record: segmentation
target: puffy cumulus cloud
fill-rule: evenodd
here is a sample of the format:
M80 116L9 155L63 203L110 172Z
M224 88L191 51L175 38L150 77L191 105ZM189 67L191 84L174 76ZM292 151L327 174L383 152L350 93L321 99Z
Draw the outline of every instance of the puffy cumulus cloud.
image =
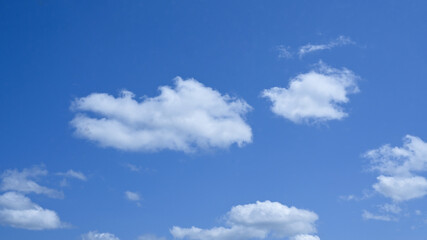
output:
M427 171L427 143L418 137L409 135L406 135L403 140L403 147L392 147L389 145L385 145L377 149L371 150L366 153L365 157L371 159L372 169L388 175L411 176L413 172L418 172Z
M63 198L63 193L56 190L45 187L40 185L33 180L39 177L47 175L47 170L36 167L29 169L24 169L23 171L13 170L6 170L1 176L1 182L0 189L3 191L15 191L25 193L30 193L32 192L38 194L44 194L50 197L57 198Z
M423 197L427 194L427 180L423 177L417 176L411 177L407 177L385 176L382 175L378 177L377 176L378 182L373 185L373 187L377 192L398 202L402 201L406 201L411 199Z
M262 96L267 98L273 103L271 110L276 114L297 123L311 121L316 121L339 120L349 115L343 111L339 104L348 103L348 95L352 93L357 93L359 90L356 83L358 77L351 71L347 69L336 69L328 66L320 61L314 69L307 73L297 75L295 78L291 79L288 88L273 87L262 92Z
M64 226L61 222L58 216L55 212L51 210L45 209L34 203L27 197L19 193L15 192L6 192L0 196L0 224L9 226L17 228L21 228L31 230L36 230L53 229L60 228Z
M134 94L124 90L118 98L104 93L93 93L86 97L76 99L71 106L73 110L79 112L71 122L77 135L95 142L105 147L111 147L123 150L138 151L153 151L166 149L189 152L199 149L218 148L225 148L235 143L240 146L252 141L252 132L250 126L244 121L244 116L251 108L244 100L233 98L227 95L223 95L193 79L184 80L178 77L175 80L175 89L168 86L160 86L160 95L150 98L145 98L140 101L136 100ZM90 112L91 116L85 114Z
M310 211L286 206L278 202L272 202L268 201L262 202L258 202L251 204L234 206L225 216L227 227L216 227L209 229L203 229L195 227L187 228L183 228L175 226L171 229L171 234L176 238L183 239L206 240L234 240L257 239L264 239L270 236L277 238L283 238L288 237L299 240L306 239L320 239L316 236L312 234L316 232L315 221L319 218L316 214Z
M397 202L405 201L416 198L420 198L427 195L427 179L416 174L418 173L427 171L427 143L415 136L407 135L404 139L404 143L402 147L392 147L389 145L385 145L379 148L367 152L364 156L371 160L371 170L377 171L381 173L381 175L377 177L378 182L373 185L373 188L379 193Z
M73 178L78 179L82 181L86 181L87 179L85 175L81 172L75 171L71 169L66 172L57 173L57 175L63 176L69 178Z
M82 240L121 240L113 234L109 233L99 233L96 231L91 231L83 235L82 236Z
M155 235L151 234L144 234L146 235L142 235L137 238L137 240L166 240L166 238L164 237L159 237Z
M318 51L331 49L335 47L342 46L350 44L355 44L349 37L341 36L338 37L338 38L325 44L307 44L303 46L300 47L298 53L299 57L302 57L307 54L313 52Z

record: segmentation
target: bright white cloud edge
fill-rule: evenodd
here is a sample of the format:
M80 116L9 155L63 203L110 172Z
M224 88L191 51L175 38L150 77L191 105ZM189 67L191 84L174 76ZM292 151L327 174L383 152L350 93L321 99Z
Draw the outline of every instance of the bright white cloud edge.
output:
M60 220L58 216L55 212L51 210L45 209L34 203L27 197L20 193L14 192L6 192L0 196L0 224L16 228L20 228L30 230L38 230L53 229L60 228L66 226Z
M264 239L270 236L280 238L289 237L296 240L318 240L319 238L315 235L316 231L315 222L318 218L316 214L310 211L293 207L289 207L278 202L272 202L268 201L262 202L257 202L252 204L240 205L235 206L226 214L225 218L227 227L216 227L209 229L203 229L195 227L187 228L183 228L175 226L170 230L171 234L176 238L181 239L204 240L235 240L258 239Z
M72 105L72 109L78 113L71 122L77 136L91 140L102 146L131 151L156 151L165 149L189 152L199 149L226 148L234 144L241 146L252 141L252 132L250 126L245 122L244 115L252 108L242 99L236 99L205 86L194 79L184 80L178 76L174 81L175 88L164 86L160 87L160 95L152 98L147 97L140 101L136 100L134 94L128 91L122 91L121 95L117 98L105 93L93 93L86 97L76 99Z
M349 102L348 95L359 92L356 82L358 78L353 72L347 69L336 69L329 66L320 61L309 73L300 74L290 80L288 88L274 87L263 91L262 96L268 98L272 103L271 111L276 114L290 120L295 123L312 122L319 122L331 120L338 120L342 119L348 115L340 105Z

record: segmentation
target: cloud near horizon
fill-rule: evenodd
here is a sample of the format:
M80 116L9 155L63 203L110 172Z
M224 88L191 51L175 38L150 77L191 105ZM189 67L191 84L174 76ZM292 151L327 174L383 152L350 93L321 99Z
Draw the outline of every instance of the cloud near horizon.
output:
M256 203L243 205L234 206L225 216L227 227L216 227L209 229L203 229L195 227L187 228L183 228L175 226L170 230L171 234L176 238L181 239L204 240L238 240L261 239L265 239L270 236L277 238L284 238L288 237L294 240L319 240L319 236L313 235L316 231L315 223L318 218L317 214L310 211L293 207L288 207L278 202L272 202L268 201L262 202L257 201Z
M221 148L226 148L234 144L241 146L252 141L252 131L250 127L245 121L244 116L252 108L242 99L236 99L205 86L194 79L184 79L177 77L174 82L175 88L164 86L160 87L160 95L137 101L134 94L128 91L122 91L121 95L117 98L105 93L93 93L86 97L76 99L72 105L72 109L78 113L71 122L77 136L93 141L104 147L111 147L122 150L131 151L157 151L166 149L179 151L190 152L200 149Z
M262 96L269 99L272 103L271 111L276 114L290 120L295 123L310 122L310 121L317 122L332 120L339 120L349 115L338 105L349 102L348 95L359 92L356 82L358 78L353 72L347 69L336 69L329 66L320 61L315 68L307 73L300 74L290 80L289 88L274 87L263 91Z

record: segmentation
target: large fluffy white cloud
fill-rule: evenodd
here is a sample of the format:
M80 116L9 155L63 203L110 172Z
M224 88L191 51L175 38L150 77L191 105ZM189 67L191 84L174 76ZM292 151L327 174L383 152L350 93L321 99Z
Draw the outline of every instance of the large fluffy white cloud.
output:
M257 202L252 204L240 205L234 206L225 216L227 227L216 227L209 229L203 229L195 227L187 228L183 228L175 226L171 229L171 234L176 238L183 239L206 240L235 240L258 239L264 239L270 236L277 238L284 238L289 237L298 240L318 240L318 236L312 235L316 232L315 221L319 218L315 213L307 210L286 206L278 202L272 202L268 201L262 202Z
M272 103L271 110L276 114L297 123L312 121L324 121L345 118L348 114L338 105L349 102L348 95L352 93L357 93L359 90L356 83L358 77L351 71L347 69L337 69L330 67L320 61L314 69L307 73L297 75L295 78L291 79L288 88L274 87L263 91L262 96L268 98Z
M377 149L369 151L364 155L371 160L371 169L379 172L382 174L377 177L378 182L373 185L373 188L379 193L397 202L405 201L427 195L427 179L417 174L427 171L427 143L415 136L407 135L404 139L404 143L402 147L392 147L389 145L385 145Z
M45 187L40 185L33 180L38 177L47 175L47 170L36 167L28 169L24 169L23 171L13 170L8 170L4 172L1 176L1 182L0 189L3 191L15 191L25 193L30 193L32 192L38 194L44 194L54 198L63 198L63 193L56 190Z
M134 94L124 90L118 98L104 93L93 93L86 97L76 99L71 106L73 110L79 112L71 122L77 135L95 142L105 147L111 147L124 150L141 151L152 151L166 149L176 150L189 152L199 148L205 149L210 148L225 148L235 143L240 146L252 141L252 132L250 126L244 121L244 116L251 108L244 100L233 98L227 95L223 95L193 79L184 80L178 77L175 81L175 88L164 86L160 87L160 95L155 97L136 100ZM90 113L90 116L83 113Z
M63 225L60 220L58 216L55 212L51 210L45 209L34 203L27 197L19 193L13 192L6 192L0 196L0 224L18 228L33 230L53 229L62 227Z
M113 234L109 233L99 233L96 231L92 231L87 233L83 235L82 236L82 240L121 240Z

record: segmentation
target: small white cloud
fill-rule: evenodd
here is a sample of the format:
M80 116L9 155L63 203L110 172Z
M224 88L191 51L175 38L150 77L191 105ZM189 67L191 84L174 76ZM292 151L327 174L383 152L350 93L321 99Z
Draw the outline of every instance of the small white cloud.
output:
M6 170L1 176L1 184L0 189L3 191L15 191L25 193L30 193L32 192L38 194L44 194L50 197L57 198L63 198L63 193L56 190L45 187L40 185L33 180L40 176L47 176L47 170L36 167L29 169L25 169L20 172L17 170Z
M398 202L405 201L416 198L421 198L427 194L427 180L423 177L418 176L410 177L399 177L393 176L391 177L382 175L378 177L377 176L378 182L373 185L373 187L377 192Z
M96 231L92 231L87 233L83 235L82 236L82 240L121 240L113 234L109 233L99 233Z
M87 179L85 175L83 173L72 170L68 170L67 172L61 173L57 173L57 175L58 175L70 178L74 178L84 181L88 180Z
M164 237L159 237L155 235L151 234L144 234L146 235L142 235L137 238L137 240L166 240L166 238Z
M184 80L178 77L175 80L175 89L167 86L160 87L160 95L152 98L145 98L141 101L135 100L133 92L125 91L117 98L104 93L93 93L86 97L76 99L72 105L72 110L80 112L71 122L77 135L95 142L105 147L111 147L123 150L136 151L153 151L166 149L189 152L199 149L220 148L226 148L233 144L241 146L252 141L252 132L250 126L244 121L244 115L252 108L243 100L230 97L208 87L193 79ZM99 118L86 115L82 112L98 115Z
M293 207L288 207L277 202L264 201L266 202L257 202L253 204L239 205L235 206L227 213L225 218L228 227L216 227L209 229L203 229L195 227L187 228L183 228L175 226L170 230L172 235L176 238L183 239L206 240L236 240L259 239L265 239L270 235L276 238L284 238L288 237L300 240L305 239L312 240L318 240L319 238L312 234L316 232L316 228L314 224L318 217L314 212Z
M264 90L261 95L272 101L272 105L271 110L276 114L297 123L312 121L317 121L338 120L348 116L339 105L349 101L347 95L358 92L359 90L356 84L357 75L345 68L341 70L332 68L320 61L316 68L305 74L301 74L290 80L289 87L285 88L276 87Z
M45 209L34 203L27 197L19 193L13 192L6 192L0 196L0 224L9 226L17 228L21 228L31 230L36 230L53 229L60 228L64 226L61 222L58 216L55 212L51 210Z
M396 221L396 219L390 216L386 215L377 215L365 210L364 210L362 214L362 217L366 220L371 220L388 221Z
M422 212L419 210L415 210L415 215L419 215L417 216L422 215Z
M335 47L342 46L350 44L354 44L354 42L348 37L343 36L339 36L338 38L326 44L308 44L303 46L299 48L299 52L298 53L299 57L302 57L307 54L312 52L324 50L331 49Z
M383 175L377 177L378 182L373 185L373 187L377 192L398 202L419 198L427 195L427 179L414 173L427 171L427 144L417 137L407 135L404 139L404 143L403 147L390 147L388 144L376 149L369 151L364 155L371 160L371 169L379 172Z
M136 192L126 191L125 194L126 198L131 201L140 201L140 197L138 193Z

